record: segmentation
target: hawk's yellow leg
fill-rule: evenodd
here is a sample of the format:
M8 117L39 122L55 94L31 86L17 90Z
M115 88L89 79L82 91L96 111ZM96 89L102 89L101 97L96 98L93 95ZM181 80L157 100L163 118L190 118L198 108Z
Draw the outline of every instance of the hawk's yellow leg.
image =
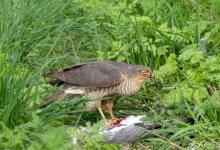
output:
M109 113L112 119L115 119L116 118L113 113L111 109L109 112Z
M112 110L113 104L114 101L112 99L106 100L102 101L101 105L102 104L103 111L104 110L109 113L112 119L115 119L115 117Z
M100 106L99 108L98 106L98 110L102 118L106 123L107 121L103 112Z

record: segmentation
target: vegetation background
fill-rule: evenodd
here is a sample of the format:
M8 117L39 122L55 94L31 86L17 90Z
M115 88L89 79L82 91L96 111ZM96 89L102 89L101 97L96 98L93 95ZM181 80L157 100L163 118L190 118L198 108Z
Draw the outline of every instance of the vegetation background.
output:
M140 92L130 97L118 97L114 109L115 115L119 117L131 115L147 115L146 119L162 124L165 119L174 118L185 116L193 118L196 122L191 125L186 124L176 125L171 124L169 128L153 132L153 134L160 134L174 133L164 137L160 136L149 139L141 139L133 144L132 149L220 149L220 53L220 0L214 0L115 0L109 1L103 0L0 0L0 149L80 149L123 149L120 145L99 144L100 137L97 133L100 125L98 112L87 112L82 105L87 99L79 98L53 104L49 107L44 109L38 109L38 105L56 88L49 85L41 75L45 72L56 70L68 66L93 60L104 60L121 61L134 64L143 64L153 68L156 76L155 80L150 80L145 83ZM83 140L81 132L75 135L82 142L72 145L72 135L76 133L76 127L84 125L95 133ZM92 129L92 124L98 127Z

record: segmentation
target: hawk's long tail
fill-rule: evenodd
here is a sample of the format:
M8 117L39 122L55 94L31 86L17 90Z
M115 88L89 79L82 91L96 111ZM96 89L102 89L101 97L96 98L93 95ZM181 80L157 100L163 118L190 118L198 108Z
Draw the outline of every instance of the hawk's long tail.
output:
M39 106L39 108L43 108L49 105L54 102L59 100L63 100L68 99L73 97L78 96L84 95L84 90L75 88L72 87L72 88L63 89L54 93L47 97L45 102L41 103Z

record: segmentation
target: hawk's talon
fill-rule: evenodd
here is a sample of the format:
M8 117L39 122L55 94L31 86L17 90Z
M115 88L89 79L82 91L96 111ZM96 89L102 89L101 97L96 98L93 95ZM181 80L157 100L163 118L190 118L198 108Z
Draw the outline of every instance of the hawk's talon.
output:
M111 119L106 121L106 126L115 126L120 125L120 122L126 118L113 118Z

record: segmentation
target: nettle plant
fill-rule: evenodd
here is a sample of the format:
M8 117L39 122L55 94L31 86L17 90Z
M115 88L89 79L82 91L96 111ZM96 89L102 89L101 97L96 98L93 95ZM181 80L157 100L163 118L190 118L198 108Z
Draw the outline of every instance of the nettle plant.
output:
M183 114L183 112L191 115L195 117L194 114L201 115L200 112L205 116L210 108L216 113L215 116L213 113L210 117L216 117L216 115L220 107L220 94L219 90L220 80L220 65L219 67L220 59L220 54L215 54L209 55L205 52L201 50L197 45L191 45L181 50L179 57L174 54L170 54L167 60L165 65L161 66L156 72L156 76L159 81L164 85L164 93L165 95L162 101L166 106L174 105L178 111L175 110L175 114ZM168 88L165 87L168 85Z

